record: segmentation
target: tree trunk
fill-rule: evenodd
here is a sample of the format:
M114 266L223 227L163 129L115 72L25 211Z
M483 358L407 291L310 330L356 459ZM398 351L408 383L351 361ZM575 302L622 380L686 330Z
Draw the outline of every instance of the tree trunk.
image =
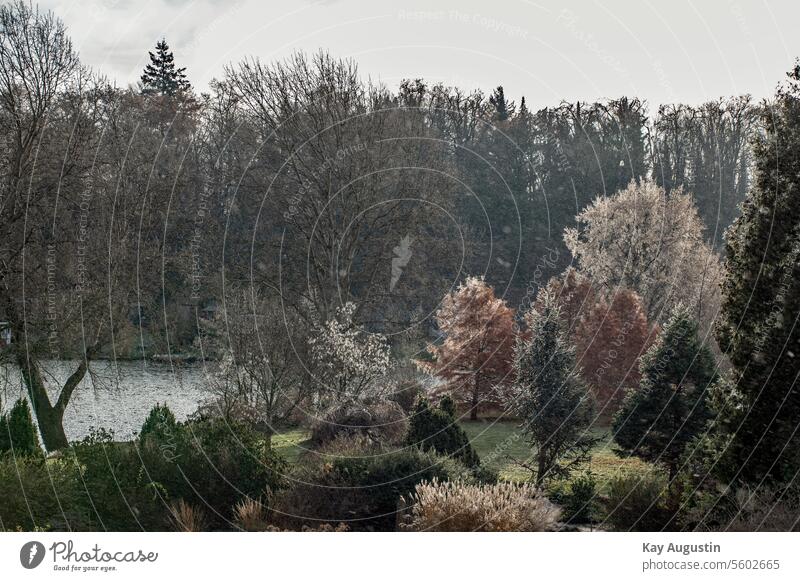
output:
M38 362L23 351L17 351L16 357L32 406L33 413L36 418L40 434L45 448L48 452L68 447L68 440L64 430L63 423L64 412L76 387L82 380L88 368L87 358L83 361L67 380L61 390L56 405L52 404L48 395Z
M47 451L52 451L66 447L68 443L63 427L63 411L58 405L53 406L50 400L38 365L32 358L26 357L24 353L17 353L17 363L20 369L31 404L33 413L36 418L42 441Z
M472 403L470 413L470 420L477 420L479 403L480 403L480 381L479 374L476 374L474 381L472 396Z
M546 455L544 451L540 449L537 455L537 468L536 483L537 487L541 489L546 475L547 469L547 460Z

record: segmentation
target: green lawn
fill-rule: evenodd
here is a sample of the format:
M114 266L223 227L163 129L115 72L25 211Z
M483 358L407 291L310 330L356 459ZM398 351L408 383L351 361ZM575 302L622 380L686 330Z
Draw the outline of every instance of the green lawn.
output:
M531 448L521 435L516 422L470 421L463 421L461 425L467 433L473 446L485 465L498 471L500 478L510 480L524 480L530 478L530 472L516 464L513 460L524 461L531 461ZM593 436L601 439L594 448L591 459L586 468L592 471L601 487L616 476L633 473L643 474L651 469L648 465L636 458L621 458L614 453L609 431L603 429L593 430Z
M523 438L515 422L482 420L460 422L481 459L483 464L497 471L502 479L522 481L530 478L530 472L515 464L513 460L530 461L531 448ZM613 451L613 445L607 430L599 429L593 432L594 437L602 438L594 448L591 460L586 467L593 472L601 488L615 476L633 473L643 474L652 469L647 464L635 458L620 458ZM273 448L289 462L293 463L310 447L308 430L298 428L275 435L272 441Z
M301 428L298 428L277 434L272 437L272 448L286 460L293 464L309 447L308 441L310 434L308 430Z

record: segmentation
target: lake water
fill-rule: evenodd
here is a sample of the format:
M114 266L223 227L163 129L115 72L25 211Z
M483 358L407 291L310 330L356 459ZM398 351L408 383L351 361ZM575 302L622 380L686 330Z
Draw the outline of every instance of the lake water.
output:
M130 439L140 428L151 408L157 403L166 403L180 421L195 411L207 397L205 389L201 364L173 366L169 364L146 361L128 361L120 362L98 361L91 365L97 376L94 382L88 375L76 390L66 411L64 421L66 434L70 440L78 440L88 435L91 427L103 427L114 431L116 439ZM0 385L0 396L3 408L8 408L24 392L18 370L5 368ZM49 378L48 387L51 392L51 402L56 400L58 391L57 384L61 386L78 363L49 361L43 364Z

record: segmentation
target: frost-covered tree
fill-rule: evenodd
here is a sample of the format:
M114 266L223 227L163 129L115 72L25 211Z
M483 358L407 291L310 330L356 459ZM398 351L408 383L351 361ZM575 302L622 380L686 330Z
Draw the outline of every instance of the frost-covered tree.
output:
M564 336L560 321L560 310L555 296L543 289L538 306L526 314L530 337L518 339L514 362L516 380L513 386L510 408L522 421L522 431L532 447L535 464L531 468L540 487L546 480L567 476L571 469L586 461L595 441L587 432L593 415L590 392L576 370L574 350Z
M335 316L321 324L309 340L316 378L321 382L319 399L323 402L332 400L339 403L365 396L374 395L378 388L377 381L384 378L392 366L389 346L386 338L383 334L369 332L353 320L357 305L353 303L346 303L337 310Z
M575 258L579 270L589 276L594 283L612 292L620 287L633 290L642 296L649 320L664 321L675 305L682 302L691 308L692 315L700 321L704 332L709 329L718 310L721 269L719 258L704 240L703 226L690 196L677 189L668 193L652 181L631 182L628 187L608 198L598 198L577 217L578 227L565 230L565 242Z
M781 483L794 480L800 468L800 389L798 385L800 374L800 185L800 65L799 61L789 75L788 83L778 91L775 102L764 110L762 123L766 131L754 144L755 169L754 184L742 207L742 213L727 233L727 272L723 286L723 300L718 336L721 347L730 357L734 370L731 392L722 414L727 434L733 438L720 465L725 480L739 479L760 485L766 477Z
M502 402L503 390L511 381L515 331L513 311L502 298L496 297L493 289L481 278L469 277L460 287L445 297L436 316L438 327L444 334L444 339L440 345L431 345L428 349L433 358L433 362L424 364L425 369L445 382L443 391L449 394L458 403L469 406L471 419L476 419L480 409L488 404Z

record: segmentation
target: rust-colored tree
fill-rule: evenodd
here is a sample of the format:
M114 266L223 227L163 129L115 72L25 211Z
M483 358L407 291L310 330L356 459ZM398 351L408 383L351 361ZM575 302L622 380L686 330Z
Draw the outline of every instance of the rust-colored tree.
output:
M428 349L434 360L424 364L425 369L445 382L442 390L450 394L457 403L469 407L471 419L477 419L478 413L490 405L502 403L504 389L513 381L512 368L515 339L514 312L503 299L496 297L493 289L480 278L470 277L453 292L446 296L436 316L436 320L445 337L441 345L431 345Z
M570 266L561 275L552 277L548 282L546 286L547 293L554 297L559 308L561 325L568 337L572 337L576 333L582 318L595 304L597 292L589 278L583 275ZM538 292L534 308L540 310L543 306L544 293Z
M635 292L623 289L606 298L600 296L592 305L585 309L572 337L575 345L578 365L582 370L582 376L591 389L596 399L596 408L601 419L608 421L618 409L627 391L638 387L641 377L639 369L639 358L651 345L658 333L657 327L651 325L648 321L642 300Z

